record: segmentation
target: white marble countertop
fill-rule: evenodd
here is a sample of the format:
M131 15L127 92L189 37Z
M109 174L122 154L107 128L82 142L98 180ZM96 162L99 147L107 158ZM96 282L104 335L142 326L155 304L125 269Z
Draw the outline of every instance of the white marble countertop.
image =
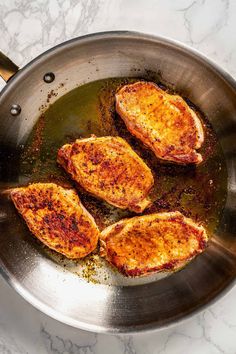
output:
M0 49L12 58L20 67L45 50L65 40L88 33L109 30L126 29L167 36L178 40L198 49L216 62L229 72L232 76L236 77L236 0L230 0L46 0L0 0ZM222 299L203 312L176 326L162 331L129 336L116 336L95 334L73 329L54 320L39 312L26 302L0 278L0 354L43 354L47 353L60 354L120 354L162 354L183 353L200 354L236 353L236 308L235 304L236 292L236 287ZM1 80L0 89L4 85Z

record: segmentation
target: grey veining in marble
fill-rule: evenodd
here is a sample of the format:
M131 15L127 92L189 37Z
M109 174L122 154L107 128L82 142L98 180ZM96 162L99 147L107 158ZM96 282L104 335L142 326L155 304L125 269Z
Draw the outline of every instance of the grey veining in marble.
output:
M167 36L183 42L199 50L220 65L236 78L236 0L230 0L45 0L0 0L0 49L12 58L21 67L39 54L56 44L74 37L88 33L109 30L126 29ZM236 287L221 300L208 309L185 322L169 329L161 331L130 336L113 336L89 333L71 328L56 321L39 312L26 302L0 278L0 354L140 354L181 354L185 353L198 354L216 354L220 353L231 354L236 354L236 308L235 304L236 292ZM4 81L0 81L0 88L4 86Z

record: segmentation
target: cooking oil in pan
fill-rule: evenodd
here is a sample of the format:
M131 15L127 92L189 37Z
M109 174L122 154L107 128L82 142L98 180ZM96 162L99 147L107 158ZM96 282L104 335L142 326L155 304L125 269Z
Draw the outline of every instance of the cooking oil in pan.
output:
M193 107L202 120L205 130L205 142L200 151L202 153L204 162L198 166L180 166L173 164L167 164L157 160L154 154L139 141L129 133L120 117L115 113L114 97L116 90L123 85L138 80L131 78L127 79L119 78L101 80L84 85L73 90L59 99L42 114L32 132L22 153L20 171L22 175L27 176L28 182L51 181L67 186L74 185L68 176L56 162L57 151L63 144L74 141L75 139L89 137L92 133L97 136L118 135L124 138L143 159L152 170L155 180L155 184L151 194L153 204L149 209L145 210L144 214L156 212L179 210L185 215L203 224L211 236L216 228L225 202L227 175L223 153L209 122L204 116ZM97 252L77 262L70 261L50 250L45 247L45 252L57 262L63 264L65 268L78 274L89 281L100 282L108 284L135 284L147 282L159 279L163 274L140 279L126 279L106 265L105 261L101 260ZM78 192L83 204L95 218L100 230L113 223L125 217L131 217L135 214L128 211L121 210L95 198L79 188Z

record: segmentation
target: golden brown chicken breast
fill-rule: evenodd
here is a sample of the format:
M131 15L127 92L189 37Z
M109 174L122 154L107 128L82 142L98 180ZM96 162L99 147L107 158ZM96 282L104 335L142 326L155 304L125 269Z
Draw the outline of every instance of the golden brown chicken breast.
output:
M64 255L69 258L75 259L84 257L94 250L97 246L98 238L100 233L93 218L82 205L79 198L73 189L66 189L53 183L35 183L26 187L16 188L11 191L11 197L15 206L25 220L31 232L42 242L50 248Z
M58 152L58 161L71 176L76 181L87 191L113 205L122 209L129 209L136 212L141 212L151 203L147 196L154 182L151 171L143 161L132 149L125 140L119 137L102 137L100 138L92 137L85 139L77 140L71 144L64 145Z
M192 163L197 164L202 161L202 155L195 150L200 148L204 140L203 128L200 120L196 114L180 96L168 94L152 82L135 82L137 83L127 85L121 88L116 95L116 109L118 113L124 121L129 131L146 145L152 149L157 157L161 159L181 164L187 164Z
M168 213L159 213L148 215L134 217L130 219L125 219L107 228L101 232L101 241L100 254L104 257L122 273L127 276L135 276L146 275L155 272L175 270L183 266L195 256L203 251L206 246L208 238L204 228L196 224L190 219L185 217L179 212L170 212Z

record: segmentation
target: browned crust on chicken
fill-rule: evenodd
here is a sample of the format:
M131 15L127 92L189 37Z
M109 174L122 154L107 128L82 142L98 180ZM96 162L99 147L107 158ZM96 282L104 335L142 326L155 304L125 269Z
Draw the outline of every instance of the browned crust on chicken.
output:
M152 82L137 82L136 83L127 85L121 88L116 95L116 109L118 113L124 121L129 131L146 145L153 150L156 156L161 159L181 164L187 164L192 163L197 164L202 161L202 157L200 153L196 152L202 145L204 138L203 128L200 120L196 114L180 96L168 94Z
M80 201L79 197L73 189L66 189L53 183L35 183L26 187L16 188L11 191L11 197L15 206L26 222L31 232L42 242L50 248L64 255L69 258L75 259L84 257L96 248L100 233L93 218L83 206Z
M100 245L100 254L110 263L126 276L137 276L146 275L155 272L175 270L183 266L194 257L203 251L207 244L208 238L205 229L195 223L189 218L184 217L180 212L167 212L135 217L130 219L124 219L117 223L112 225L101 232Z
M100 138L92 137L90 138L77 140L73 143L64 145L58 152L58 156L57 160L71 176L77 182L88 192L104 200L113 205L122 209L129 209L138 213L143 211L150 203L148 195L153 185L154 181L151 171L143 161L132 149L126 141L119 137L102 137Z

